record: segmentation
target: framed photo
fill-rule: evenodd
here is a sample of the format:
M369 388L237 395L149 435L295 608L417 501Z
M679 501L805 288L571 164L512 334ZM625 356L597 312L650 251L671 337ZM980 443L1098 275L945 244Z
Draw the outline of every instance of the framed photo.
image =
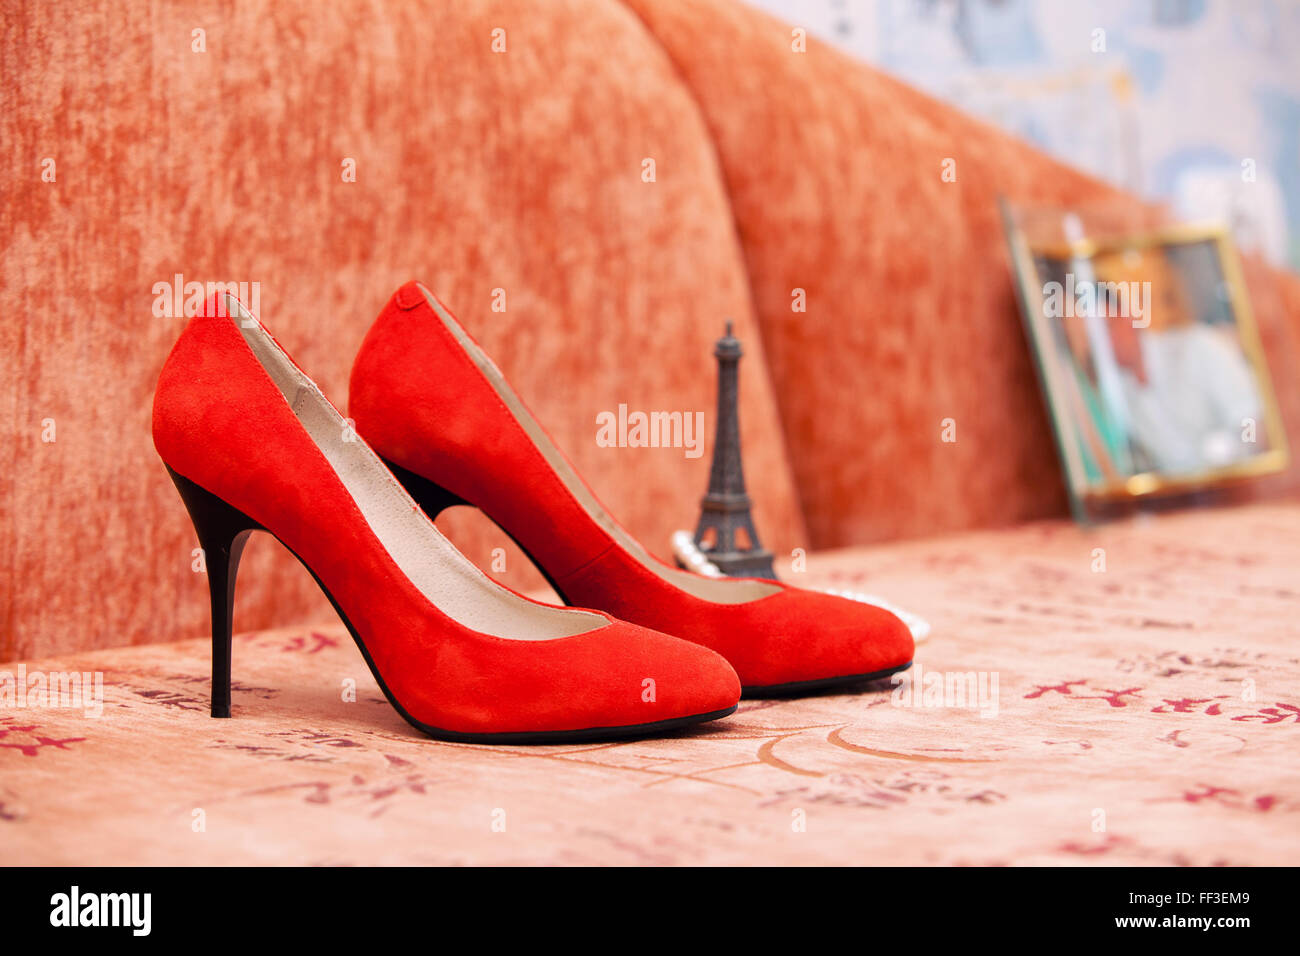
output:
M1196 490L1285 469L1289 457L1280 415L1233 245L1226 230L1211 226L1174 226L1112 240L1085 238L1078 221L1065 217L1064 239L1034 243L1008 218L1008 232L1027 335L1034 354L1076 515L1092 503Z

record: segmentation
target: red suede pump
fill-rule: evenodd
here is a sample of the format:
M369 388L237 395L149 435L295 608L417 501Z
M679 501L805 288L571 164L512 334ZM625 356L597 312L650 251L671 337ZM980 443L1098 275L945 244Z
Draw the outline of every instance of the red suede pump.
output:
M539 604L493 582L451 546L378 458L265 330L232 296L213 296L202 316L191 319L161 370L153 411L153 439L193 519L205 555L212 607L213 716L229 716L231 618L236 571L249 531L266 530L280 540L314 575L345 622L389 701L412 725L432 736L453 741L535 743L614 738L655 733L724 716L734 710L740 693L737 677L722 657L704 648L601 613Z
M452 504L472 503L502 527L543 571L565 603L601 609L618 618L678 636L717 651L735 667L747 695L764 696L797 693L887 676L911 665L914 644L908 627L889 611L843 598L756 579L716 579L681 571L655 559L610 517L489 359L443 305L420 284L412 281L398 290L370 330L355 361L351 377L349 410L358 428L431 517Z

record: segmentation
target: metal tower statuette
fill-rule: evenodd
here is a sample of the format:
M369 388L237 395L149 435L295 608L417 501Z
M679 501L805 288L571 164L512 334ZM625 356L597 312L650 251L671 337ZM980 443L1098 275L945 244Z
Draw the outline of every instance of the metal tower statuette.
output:
M718 365L717 424L708 491L702 500L702 512L694 537L695 544L722 573L731 576L776 579L772 553L762 547L751 517L751 503L745 487L741 457L738 412L738 366L742 351L740 343L732 334L732 323L728 320L724 337L717 341L714 352ZM737 542L737 531L742 531L747 541Z

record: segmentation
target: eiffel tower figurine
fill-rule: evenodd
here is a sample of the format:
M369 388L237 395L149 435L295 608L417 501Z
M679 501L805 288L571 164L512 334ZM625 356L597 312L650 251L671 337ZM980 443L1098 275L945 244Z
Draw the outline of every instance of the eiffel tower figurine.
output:
M751 503L745 487L741 458L738 413L738 365L742 352L740 342L732 334L732 322L727 320L725 335L717 341L714 352L718 365L717 424L708 490L702 501L702 511L693 542L724 575L776 579L772 553L761 546L751 515ZM737 543L737 531L742 531L747 538L744 548ZM714 539L706 544L706 534L711 531Z

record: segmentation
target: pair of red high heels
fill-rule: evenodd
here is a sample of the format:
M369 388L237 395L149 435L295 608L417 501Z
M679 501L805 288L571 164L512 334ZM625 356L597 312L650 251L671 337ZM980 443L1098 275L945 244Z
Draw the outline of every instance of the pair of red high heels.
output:
M478 345L425 287L412 281L397 291L366 337L350 377L350 404L355 430L234 296L218 295L185 328L161 372L153 410L154 441L189 510L205 553L212 607L214 716L229 716L231 619L236 570L249 531L267 530L293 552L315 577L346 624L390 702L415 728L448 740L511 743L586 740L660 732L728 715L743 695L792 693L886 676L910 665L914 646L908 627L885 609L769 581L702 577L658 562L609 516ZM482 509L526 551L570 608L537 603L491 580L438 533L432 520L444 508L464 502Z

